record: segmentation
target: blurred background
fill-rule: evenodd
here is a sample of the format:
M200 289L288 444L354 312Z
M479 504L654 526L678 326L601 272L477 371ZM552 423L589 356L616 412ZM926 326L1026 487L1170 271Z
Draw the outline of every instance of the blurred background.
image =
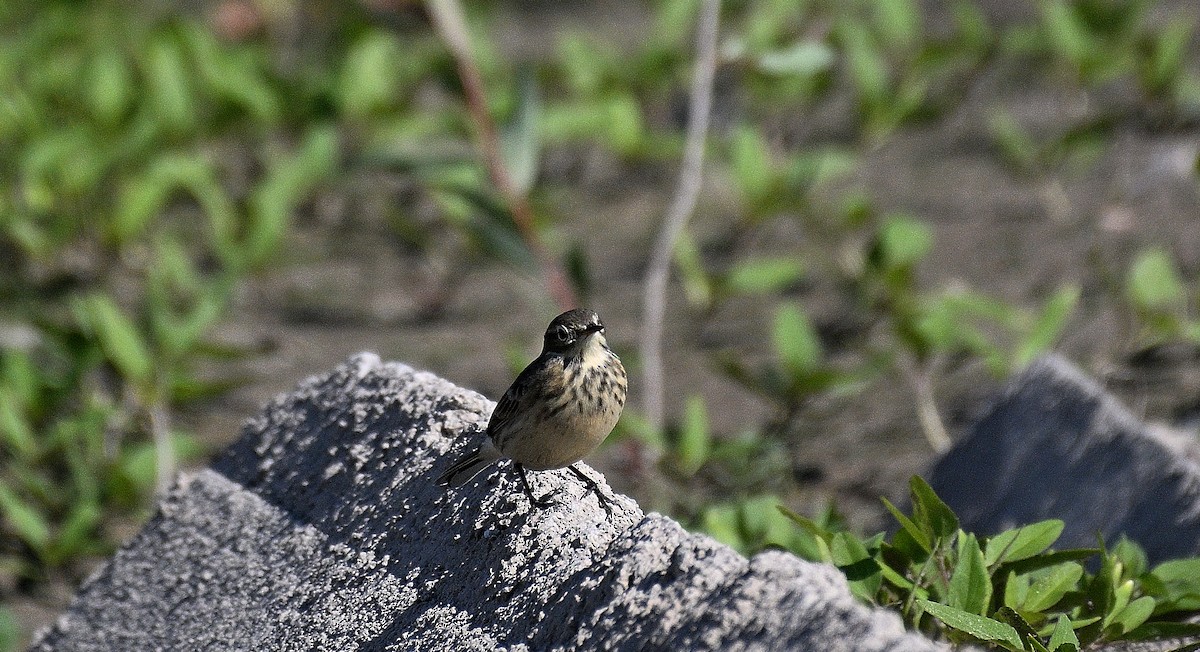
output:
M540 348L541 332L570 297L599 311L632 375L631 405L607 445L591 459L618 491L747 552L795 541L776 504L866 533L881 527L879 495L894 497L972 420L1007 375L1046 350L1063 351L1148 419L1200 431L1200 38L1200 7L1185 0L724 0L703 182L696 210L674 249L663 336L665 421L647 419L642 401L642 300L648 260L676 188L688 115L700 0L464 2L467 48L454 55L430 8L414 0L229 0L208 2L33 0L0 4L0 650L16 648L61 610L80 581L139 528L174 469L203 466L269 398L363 349L434 372L495 399Z

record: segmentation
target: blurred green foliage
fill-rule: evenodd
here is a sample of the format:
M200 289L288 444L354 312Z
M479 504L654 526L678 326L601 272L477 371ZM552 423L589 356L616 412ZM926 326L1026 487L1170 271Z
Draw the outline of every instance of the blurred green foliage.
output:
M0 568L22 583L42 581L55 568L77 574L76 561L111 550L109 529L118 519L144 509L162 463L199 454L199 442L170 426L171 406L225 389L228 380L202 380L194 372L202 357L223 354L204 340L229 307L235 288L245 277L272 261L298 207L338 168L339 136L326 120L303 108L315 79L285 77L262 44L231 45L219 41L203 22L173 17L130 16L109 3L36 2L4 7L4 45L0 49L0 165L13 173L0 177L0 249L4 257L0 302ZM251 179L236 179L238 164L260 169Z

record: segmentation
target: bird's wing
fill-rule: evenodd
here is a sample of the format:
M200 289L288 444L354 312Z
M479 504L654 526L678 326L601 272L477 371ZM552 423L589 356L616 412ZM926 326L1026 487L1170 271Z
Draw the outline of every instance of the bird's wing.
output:
M536 394L552 389L546 385L550 378L562 374L553 374L553 368L556 363L561 370L561 360L547 356L541 356L529 364L516 378L499 401L488 422L487 432L495 441L498 434L505 432L506 426L520 415L527 407L530 401L538 399Z

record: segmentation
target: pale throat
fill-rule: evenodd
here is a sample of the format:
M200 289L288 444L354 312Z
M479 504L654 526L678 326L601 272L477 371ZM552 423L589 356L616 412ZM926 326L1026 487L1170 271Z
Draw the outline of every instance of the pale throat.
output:
M580 371L587 372L597 368L605 367L609 362L611 354L606 346L606 341L602 333L593 333L582 345L578 357L579 361L578 365Z

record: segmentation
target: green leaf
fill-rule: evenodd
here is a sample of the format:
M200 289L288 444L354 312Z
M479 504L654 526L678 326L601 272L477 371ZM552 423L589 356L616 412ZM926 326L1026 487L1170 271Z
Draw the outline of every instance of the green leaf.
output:
M360 36L345 55L342 69L337 79L336 96L341 110L350 117L361 118L391 106L396 102L400 79L396 72L398 63L406 54L405 48L394 34L381 29L373 29Z
M181 33L203 80L215 97L245 110L254 121L270 124L278 120L282 113L281 100L273 90L265 72L253 52L224 48L212 31L197 24L189 24L181 27ZM393 69L397 62L392 62Z
M1125 535L1121 535L1111 552L1114 557L1121 562L1124 570L1122 575L1126 578L1138 578L1148 571L1148 558L1142 547Z
M982 551L974 534L959 534L959 540L957 564L950 580L946 603L950 606L984 616L991 601L992 585Z
M916 46L920 36L922 21L922 12L920 4L909 0L876 0L873 4L875 5L876 15L873 25L887 46L895 50L904 50Z
M118 467L120 475L141 494L148 493L153 487L156 477L157 455L153 442L141 442L128 447L121 452ZM195 456L202 450L195 438L187 434L175 432L171 434L170 442L176 459L185 460Z
M862 24L849 20L839 23L837 34L847 61L850 75L861 104L867 108L884 106L889 98L891 85L889 71L886 59L876 46L869 33Z
M861 600L867 603L874 603L882 581L881 569L861 542L853 534L846 532L838 532L833 535L829 545L833 562L846 576L852 593Z
M936 494L927 482L919 476L914 475L910 480L910 488L913 505L913 520L927 532L932 540L947 539L957 531L959 526L958 518L949 507Z
M1170 602L1177 610L1184 611L1200 610L1200 557L1195 557L1168 561L1160 564L1150 571L1151 576L1161 582L1164 592L1155 594L1159 599Z
M439 198L449 206L460 202L465 212L464 220L458 224L467 231L478 246L487 254L516 267L531 271L537 269L536 259L517 231L510 211L494 197L467 183L437 183L436 188Z
M73 505L62 525L51 547L50 563L61 563L80 552L102 519L104 514L99 505L91 500L83 500Z
M146 388L153 377L153 362L149 350L136 326L109 297L101 294L94 294L75 303L87 328L94 334L106 356L127 380Z
M1061 288L1046 302L1030 330L1022 339L1013 355L1013 367L1022 368L1051 347L1058 339L1065 328L1080 296L1080 287L1070 284Z
M17 495L8 485L0 483L0 512L3 516L5 521L23 542L39 553L45 550L50 540L50 528L44 514Z
M922 590L898 571L883 561L879 561L879 565L882 577L894 586L906 592L912 592L916 591L918 597L927 597L927 592Z
M829 71L835 62L835 53L830 47L821 41L811 40L802 40L782 49L770 51L760 55L757 62L759 70L770 75L808 77Z
M878 236L881 259L885 268L890 269L913 266L925 257L933 246L933 234L931 228L926 224L913 218L901 215L894 215L887 218L881 227Z
M37 450L37 444L33 430L24 411L18 403L18 397L6 387L0 386L0 417L0 439L7 447L16 452L19 459L26 459L35 454Z
M524 68L518 73L517 100L517 107L512 119L502 125L500 129L501 153L510 179L515 189L522 194L528 193L535 183L539 167L541 143L538 125L541 105L536 78L531 68Z
M746 532L756 539L756 547L771 546L786 547L794 540L795 530L791 521L778 511L780 500L777 496L768 494L753 497L743 501L741 508Z
M110 228L119 242L125 242L139 236L154 217L163 210L170 193L171 188L159 179L149 176L140 176L128 180L120 186Z
M735 293L766 294L782 291L796 283L804 275L804 267L797 258L775 257L773 258L753 258L739 261L730 269L726 279L727 286Z
M987 617L974 614L952 607L927 600L920 599L916 601L922 609L939 620L948 627L968 634L980 640L999 644L1010 650L1023 651L1024 646L1017 632L1012 626Z
M1184 69L1188 46L1192 38L1193 25L1191 20L1177 17L1169 21L1165 27L1161 29L1153 43L1153 49L1148 59L1148 68L1144 74L1144 85L1153 91L1169 90L1177 81Z
M1041 554L1018 561L1008 562L1003 569L1021 573L1027 573L1037 570L1059 565L1064 562L1084 560L1094 556L1101 552L1101 549L1068 549Z
M700 525L701 529L718 541L740 551L744 551L746 546L742 535L737 510L731 505L716 505L708 508L701 514Z
M993 142L1004 160L1019 171L1029 173L1035 169L1039 161L1040 149L1037 142L1011 114L1006 111L996 110L991 113L988 123L988 128Z
M705 403L701 396L691 395L687 400L676 453L680 471L689 476L694 475L707 460L711 449L711 437Z
M1063 57L1079 70L1083 69L1092 53L1105 50L1096 45L1088 33L1087 27L1081 23L1069 5L1062 0L1044 0L1039 4L1042 14L1042 19L1049 41Z
M191 83L193 76L188 69L182 51L176 41L163 35L145 46L145 61L149 95L147 106L151 107L160 124L169 131L178 134L192 131L198 115L195 98Z
M881 497L881 501L901 526L903 532L907 533L916 544L928 555L932 550L932 544L929 536L923 529L891 503L888 499Z
M1060 614L1050 638L1047 646L1050 652L1078 652L1080 643L1071 625L1070 618L1065 614Z
M1112 629L1111 635L1119 636L1136 629L1148 620L1153 613L1156 605L1155 599L1149 596L1142 596L1130 602L1118 613L1111 620L1108 628Z
M819 337L802 308L795 304L783 304L776 311L773 330L773 343L776 355L784 369L795 379L800 379L813 373L821 366L822 352Z
M672 45L690 36L690 26L695 24L695 16L700 6L695 0L665 0L658 4L654 19L653 27L650 33L654 34L657 42L664 45Z
M1140 252L1130 268L1127 281L1127 294L1136 308L1145 311L1166 311L1179 307L1185 300L1185 289L1177 271L1174 260L1166 250L1153 248Z
M1020 613L1010 607L1004 606L996 610L992 618L1010 625L1014 627L1023 640L1040 642L1038 633Z
M1120 581L1120 574L1117 570L1112 576L1114 580L1117 584L1112 592L1112 601L1104 617L1103 624L1103 628L1107 630L1129 604L1133 594L1134 584L1132 580Z
M775 171L771 155L766 140L759 130L746 126L738 126L732 133L729 144L729 163L734 180L744 200L751 205L763 202L774 186Z
M243 265L254 266L262 263L278 246L291 223L292 213L301 202L305 201L314 187L332 173L338 160L338 133L331 125L319 125L310 128L296 149L291 153L273 162L262 180L250 196L251 218L242 249Z
M90 60L87 94L92 114L105 124L110 125L117 123L129 107L133 94L133 82L131 72L127 63L117 47L107 47Z
M1001 563L1023 560L1042 553L1057 541L1064 527L1063 521L1056 519L1049 519L1015 529L1005 531L986 540L986 564L991 567Z
M779 505L777 507L778 511L812 535L827 542L832 539L833 532L804 516Z
M1009 608L1016 609L1022 608L1027 600L1030 586L1030 581L1029 576L1023 574L1019 575L1014 572L1009 572L1005 586L1004 605Z
M1032 580L1025 602L1017 609L1030 612L1041 612L1053 606L1060 601L1067 592L1077 588L1078 583L1083 574L1083 567L1073 562L1068 562L1056 567L1049 569L1042 575Z
M859 159L853 151L833 147L807 152L790 153L784 177L784 186L792 192L806 191L846 177L859 168ZM846 220L849 227L858 218L858 214L853 212Z

